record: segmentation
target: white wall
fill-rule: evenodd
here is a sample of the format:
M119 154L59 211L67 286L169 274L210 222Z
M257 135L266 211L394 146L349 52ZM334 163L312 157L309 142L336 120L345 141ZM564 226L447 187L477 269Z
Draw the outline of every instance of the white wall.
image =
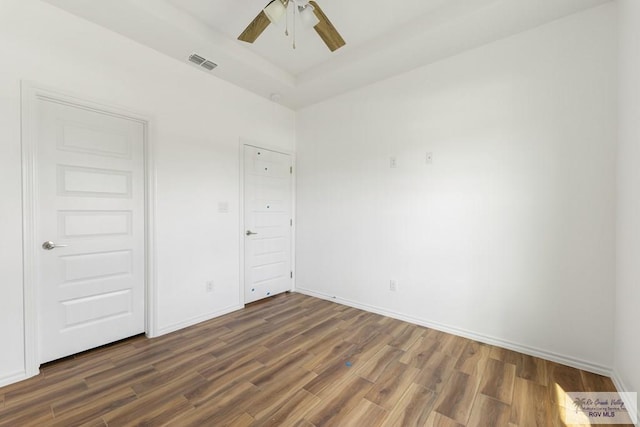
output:
M0 247L0 385L18 378L23 371L23 335L21 245L20 80L25 79L56 89L151 115L154 121L152 142L155 147L157 172L158 327L161 332L213 316L222 311L239 305L239 137L286 149L292 149L295 136L295 116L293 112L160 54L95 25L74 17L51 6L32 0L3 0L0 4L0 232L3 241ZM206 280L215 280L217 291L213 294L204 293ZM217 213L218 201L229 202L229 214Z
M636 0L622 0L618 2L620 35L619 44L620 63L619 98L619 123L618 182L617 227L617 299L615 323L616 327L615 352L615 377L621 387L627 391L640 392L640 343L638 329L640 322L640 170L638 163L640 156L640 57L640 3Z
M302 110L297 117L297 289L360 306L605 373L612 367L615 262L616 58L615 5L609 4L482 47ZM389 279L399 280L399 291L389 292ZM433 164L425 164L426 152L433 152ZM390 169L390 156L397 158L397 168Z

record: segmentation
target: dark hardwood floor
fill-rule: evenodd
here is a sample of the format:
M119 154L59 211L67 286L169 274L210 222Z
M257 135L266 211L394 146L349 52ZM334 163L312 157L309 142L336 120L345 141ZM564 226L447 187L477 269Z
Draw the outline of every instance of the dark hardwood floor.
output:
M0 389L0 426L218 426L496 426L563 426L557 391L616 391L610 379L544 360L299 294L284 294L250 305L246 309L152 340L139 336L43 366L39 376Z

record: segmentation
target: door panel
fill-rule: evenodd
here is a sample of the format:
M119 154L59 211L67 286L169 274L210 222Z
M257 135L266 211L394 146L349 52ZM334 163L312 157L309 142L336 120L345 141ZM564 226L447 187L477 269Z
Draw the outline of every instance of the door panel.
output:
M59 211L59 229L60 235L66 238L97 236L107 236L128 235L132 234L132 211Z
M38 132L37 137L38 179L36 231L40 242L50 241L59 246L49 249L41 248L37 259L38 275L39 346L41 363L53 360L144 332L144 258L144 127L142 123L108 114L40 99L37 105Z
M289 155L249 146L244 146L244 187L245 231L256 234L245 235L245 302L247 303L292 289L291 288L291 159Z
M110 278L116 276L130 276L132 273L133 253L129 250L61 256L62 267L63 275L62 279L65 285L80 281L85 281L103 278Z
M109 197L119 197L130 198L132 194L131 173L115 170L87 168L65 165L58 165L58 193L62 196Z

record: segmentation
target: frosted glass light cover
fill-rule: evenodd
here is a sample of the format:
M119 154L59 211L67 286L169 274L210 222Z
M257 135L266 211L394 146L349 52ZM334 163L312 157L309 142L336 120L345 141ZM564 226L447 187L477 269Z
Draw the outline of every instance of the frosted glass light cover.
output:
M272 23L277 24L282 17L286 13L286 9L280 0L272 0L264 9L264 13Z
M309 28L313 27L319 23L319 20L315 14L312 6L306 5L299 13L300 18L304 26Z

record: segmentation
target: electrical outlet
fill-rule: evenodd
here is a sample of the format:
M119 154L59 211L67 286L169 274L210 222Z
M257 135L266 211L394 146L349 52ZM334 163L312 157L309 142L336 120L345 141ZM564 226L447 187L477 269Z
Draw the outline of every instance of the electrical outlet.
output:
M426 155L426 164L432 164L433 160L433 153L431 152L427 152Z
M214 283L213 281L210 281L206 282L206 292L210 292L209 293L214 291Z
M389 160L390 166L390 168L396 168L397 166L397 162L396 157L390 157L390 162Z
M397 281L392 279L389 284L389 290L394 292L397 291L398 285Z

